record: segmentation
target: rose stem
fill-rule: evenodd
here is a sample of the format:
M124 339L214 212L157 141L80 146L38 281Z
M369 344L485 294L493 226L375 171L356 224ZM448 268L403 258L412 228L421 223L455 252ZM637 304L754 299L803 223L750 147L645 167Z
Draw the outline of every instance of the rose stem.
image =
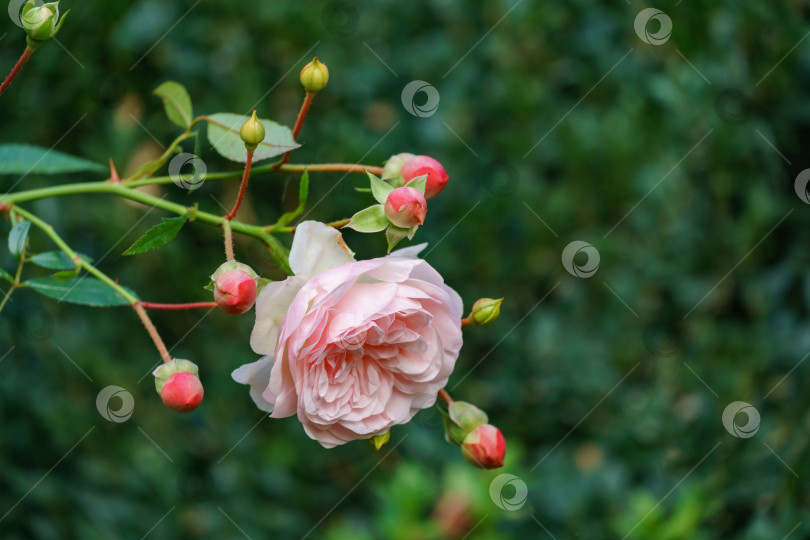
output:
M252 150L247 150L247 159L243 176L237 200L233 208L229 214L225 216L225 220L232 220L235 216L242 202L249 178L254 151Z
M453 400L451 398L447 391L443 389L439 390L438 395L442 400L448 404L452 403Z
M351 217L327 223L325 225L335 228L340 228L348 224L351 220ZM295 233L296 231L296 227L292 227L286 232ZM274 229L277 231L283 231L283 229Z
M0 95L9 86L18 73L19 73L34 51L35 50L27 46L18 61L4 81L0 87Z
M172 359L166 347L157 330L151 321L144 308L141 302L135 302L133 307L157 348L164 363L169 363Z
M235 260L232 230L230 220L226 219L222 221L222 227L224 231L224 245L225 251L226 261Z
M315 94L313 93L307 92L303 103L301 107L295 124L292 133L293 140L296 140L312 102ZM291 151L288 151L282 158L280 165L285 164L289 161Z
M141 302L140 303L145 309L168 310L173 310L196 309L200 308L204 309L211 308L216 308L217 306L216 302L204 302L182 303L165 303Z

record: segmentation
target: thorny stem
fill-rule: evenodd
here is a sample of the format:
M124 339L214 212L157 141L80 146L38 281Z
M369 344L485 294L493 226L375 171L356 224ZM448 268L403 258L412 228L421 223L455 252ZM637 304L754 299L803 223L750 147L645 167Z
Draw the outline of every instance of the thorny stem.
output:
M301 107L295 124L292 133L293 140L296 140L307 114L315 94L310 92L307 92ZM289 160L291 151L288 151L283 157L280 164L286 164Z
M438 395L445 403L449 404L453 402L452 398L450 396L446 390L443 389L439 390Z
M234 260L235 258L232 232L230 220L224 219L221 225L223 229L224 233L224 247L225 251L226 261Z
M172 359L163 341L145 310L141 302L137 302L132 305L134 309L156 346L164 363L169 363Z
M8 301L12 293L20 284L20 280L23 267L25 260L25 250L24 247L20 255L20 261L13 282L0 303L0 313Z
M183 303L164 303L140 302L140 305L147 309L166 310L204 309L215 308L217 307L216 302L205 302Z
M56 186L31 190L0 196L0 209L9 209L15 204L50 197L86 193L106 193L118 195L125 198L136 201L148 206L162 209L180 215L188 214L196 221L218 226L224 221L224 217L190 208L137 190L131 189L125 185L101 181ZM261 240L267 247L279 267L288 274L292 274L287 259L287 250L275 237L265 231L262 226L250 225L236 221L230 221L231 228L235 231Z
M12 69L0 87L0 96L14 79L21 70L33 53L35 49L26 46L26 48L20 57L18 61Z
M324 224L330 227L336 228L340 228L348 224L351 220L351 218L344 218L344 219L333 221ZM275 232L282 232L295 233L297 228L298 227L279 227L271 228Z
M225 220L229 221L234 218L242 202L248 183L250 175L252 159L254 154L254 150L247 150L247 159L237 199L233 208L230 213L225 216Z
M91 264L83 259L65 243L63 239L55 232L51 226L33 214L17 206L14 211L18 215L22 216L40 229L79 267L84 269L103 283L114 290L130 304L143 323L156 346L164 362L169 362L171 358L166 347L156 329L149 318L139 300L115 281Z

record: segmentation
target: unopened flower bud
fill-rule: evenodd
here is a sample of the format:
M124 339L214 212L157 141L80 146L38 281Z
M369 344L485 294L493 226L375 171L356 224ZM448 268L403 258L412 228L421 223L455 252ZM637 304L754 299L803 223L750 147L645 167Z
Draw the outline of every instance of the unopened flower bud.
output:
M414 154L408 153L402 153L391 156L383 167L381 179L396 187L399 187L406 184L401 175L401 170L405 163L414 157Z
M386 217L397 227L408 228L423 224L426 215L427 205L425 198L419 190L409 187L401 187L395 189L388 194L384 208Z
M474 303L469 319L474 323L480 325L485 325L493 322L500 316L500 307L504 299L481 298Z
M27 43L30 48L35 49L42 45L45 41L55 36L60 29L69 10L59 20L59 14L58 1L39 5L34 0L30 0L22 7L20 22L27 35Z
M453 444L461 445L467 435L477 428L488 422L488 416L484 411L469 403L461 401L453 401L448 404L447 422L445 420L445 435L447 440Z
M244 143L247 150L251 151L255 150L260 143L265 139L265 129L262 123L258 118L254 108L251 118L246 121L241 128L240 132L240 136Z
M214 283L214 299L220 309L230 315L242 314L250 310L256 299L258 287L258 276L251 267L233 260L222 264L210 278Z
M327 66L315 57L311 62L304 66L300 73L300 80L306 92L313 94L318 92L326 86L329 78L329 72Z
M467 435L464 440L462 446L462 454L468 462L477 467L485 469L492 469L501 467L505 458L506 446L505 440L499 429L490 424L485 424L477 428Z
M175 359L158 367L154 372L156 389L164 404L170 409L177 412L184 413L194 410L201 403L204 393L203 388L198 376L198 367L192 362L182 359Z
M423 155L417 155L406 162L401 169L401 175L405 183L409 182L413 179L422 176L427 175L427 180L425 192L425 198L428 200L435 197L441 193L447 184L449 177L443 166L438 161L431 157Z

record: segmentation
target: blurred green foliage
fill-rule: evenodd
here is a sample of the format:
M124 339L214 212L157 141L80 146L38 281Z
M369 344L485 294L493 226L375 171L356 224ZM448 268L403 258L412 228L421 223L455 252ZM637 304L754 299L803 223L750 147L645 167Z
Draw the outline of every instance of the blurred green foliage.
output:
M0 538L177 538L478 539L522 538L763 539L807 537L808 411L806 354L810 348L807 232L810 210L792 191L795 176L808 165L810 48L807 5L801 2L655 2L673 21L673 33L664 45L646 45L633 30L639 2L486 0L259 2L154 0L62 2L73 11L56 42L43 46L0 100L0 141L37 144L104 163L111 157L122 173L155 155L178 133L150 91L168 79L188 87L197 113L246 112L256 103L261 116L292 126L302 97L296 71L316 53L330 68L330 84L315 100L292 162L358 161L376 164L401 151L430 154L444 163L452 179L414 240L430 242L427 258L470 305L480 296L506 297L501 318L494 326L465 328L466 343L450 386L455 397L479 404L506 435L509 461L501 471L472 470L444 439L436 411L424 411L408 426L397 428L379 455L364 441L327 451L308 439L295 419L266 420L228 373L255 358L247 343L253 320L214 313L155 313L154 319L175 355L198 363L207 394L200 410L183 417L163 409L149 374L158 357L135 316L125 308L93 309L59 303L19 290L0 319ZM96 194L27 204L109 273L151 301L207 300L206 277L222 261L220 230L192 223L164 249L125 259L118 255L163 214ZM350 188L366 184L362 175L312 174L309 217L327 221L346 217L369 202ZM297 204L297 175L255 177L246 204L256 223L268 223ZM209 182L189 195L168 184L159 193L217 213L235 197L236 183ZM121 385L135 396L135 413L126 423L108 423L96 412L95 395L107 385ZM421 119L405 112L399 94L410 80L427 80L442 96L436 114ZM572 277L560 264L562 249L575 239L597 247L602 265L590 279ZM761 412L761 429L750 439L735 438L722 426L721 413L733 401L749 402ZM525 506L505 511L489 496L490 482L501 473L514 474L529 487ZM22 32L7 19L0 27L0 65L10 69L25 44ZM240 240L236 254L268 277L282 277L260 245ZM90 177L0 177L3 191L92 179ZM383 237L346 232L347 243L363 258L384 253ZM204 146L208 171L238 169ZM34 233L34 250L52 249L42 234ZM12 272L14 263L3 249L2 267Z

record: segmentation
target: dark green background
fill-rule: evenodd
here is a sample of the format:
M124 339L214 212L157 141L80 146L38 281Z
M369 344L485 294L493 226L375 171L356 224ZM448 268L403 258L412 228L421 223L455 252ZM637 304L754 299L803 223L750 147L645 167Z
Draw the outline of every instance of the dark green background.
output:
M296 419L266 420L228 373L256 357L247 344L253 317L156 312L154 320L175 355L198 363L207 394L200 410L182 417L164 409L147 374L158 358L134 314L124 308L100 310L57 303L28 291L16 292L0 317L0 362L0 516L25 497L0 523L1 538L301 538L317 524L309 538L372 539L499 538L620 538L652 539L807 538L808 364L800 362L810 350L807 234L810 210L794 193L793 180L808 164L810 44L806 9L801 2L655 2L673 20L673 35L664 45L646 45L633 30L634 17L647 3L633 1L499 1L199 2L169 0L65 2L73 10L58 38L71 55L52 42L42 48L0 100L0 141L52 146L78 121L55 149L105 163L111 156L123 173L159 150L136 119L164 145L177 134L151 90L167 79L188 87L197 113L244 112L272 87L258 106L260 114L291 126L302 96L296 72L315 53L330 66L330 83L313 105L292 162L341 161L378 164L399 151L431 154L445 164L451 179L416 238L437 247L426 256L470 306L478 296L507 297L496 325L465 329L466 342L450 385L455 397L479 403L506 435L509 457L502 471L473 470L447 442L433 410L392 431L392 442L378 455L364 441L327 451L307 438ZM219 230L195 223L162 250L124 259L119 254L164 213L145 209L101 194L24 205L53 224L75 249L102 260L100 267L151 301L207 300L201 287L222 259ZM343 175L312 174L311 217L326 221L346 217L369 202L350 188L365 184L354 174L316 205ZM247 204L257 223L269 223L296 204L296 175L254 177ZM103 420L95 408L96 394L107 385L122 385L136 398L133 418L121 425ZM420 119L405 112L399 94L411 79L431 82L442 96L436 115ZM572 277L561 267L561 250L575 239L598 248L602 265L590 279ZM734 438L722 425L721 412L732 401L750 402L761 414L761 428L751 439ZM502 472L517 475L529 488L528 501L518 512L502 510L489 498L490 481ZM188 196L171 184L161 189L172 199L221 213L211 194L229 206L237 184L210 182ZM3 18L0 67L10 69L25 44L21 30ZM268 277L282 277L259 245L241 239L236 254ZM346 241L364 258L384 253L383 237L347 232ZM101 178L75 174L67 177L27 177L16 189ZM236 170L205 147L207 170ZM34 250L52 249L41 234L33 233ZM3 249L1 266L12 272L14 263ZM0 188L7 190L19 177L3 176ZM26 278L45 273L26 266ZM605 236L643 198L625 220Z

